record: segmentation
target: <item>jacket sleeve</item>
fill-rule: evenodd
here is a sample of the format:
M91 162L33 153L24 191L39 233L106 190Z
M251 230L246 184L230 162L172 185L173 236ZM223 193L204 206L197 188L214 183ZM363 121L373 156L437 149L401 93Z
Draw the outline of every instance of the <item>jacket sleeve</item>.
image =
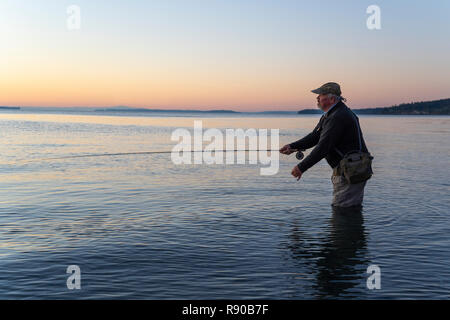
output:
M322 119L322 117L319 122L313 131L303 138L297 141L290 144L289 144L292 149L296 149L305 150L311 148L316 145L319 141L320 135L319 130L321 125Z
M325 122L322 129L319 140L316 146L306 158L302 162L298 164L298 167L302 173L306 171L311 167L321 160L336 146L338 141L342 137L344 129L344 125L341 119L337 118L333 118L331 121Z
M314 146L318 143L320 136L320 134L315 130L303 138L297 141L290 144L291 149L299 149L303 150L308 149Z

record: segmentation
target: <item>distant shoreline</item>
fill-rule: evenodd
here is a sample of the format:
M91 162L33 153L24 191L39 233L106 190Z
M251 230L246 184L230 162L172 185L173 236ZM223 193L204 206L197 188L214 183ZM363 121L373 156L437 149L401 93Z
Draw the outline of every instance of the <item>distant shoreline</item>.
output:
M423 102L416 102L397 105L396 106L376 108L356 109L351 109L357 114L385 115L450 115L450 99L442 99L440 100L429 101ZM322 111L315 109L306 109L298 111L298 114L321 114Z
M285 111L281 110L261 111L249 111L219 110L171 109L160 109L134 108L123 106L98 108L90 107L21 107L13 106L0 106L0 110L14 110L29 111L35 109L41 111L83 112L128 113L168 113L173 114L177 113L198 114L219 114L242 115L254 114L257 115L309 115L322 114L323 112L317 108L313 109L306 109L298 111ZM413 102L389 107L373 108L352 109L356 114L379 115L450 115L450 98L438 100L422 102Z
M99 108L101 109L96 109L93 111L100 112L175 112L196 113L200 113L198 112L205 113L241 113L241 112L230 110L191 110L173 109L169 110L159 109L134 108Z
M90 112L113 113L126 113L135 114L139 113L154 114L162 113L173 114L212 114L235 115L261 114L264 115L296 115L298 111L285 111L281 110L279 111L275 110L271 111L245 111L223 110L204 110L182 109L157 109L135 108L116 108L112 107L102 108L80 107L29 107L26 106L22 107L2 107L6 110L20 110L25 112L29 111L50 112L65 112L69 113L80 112Z

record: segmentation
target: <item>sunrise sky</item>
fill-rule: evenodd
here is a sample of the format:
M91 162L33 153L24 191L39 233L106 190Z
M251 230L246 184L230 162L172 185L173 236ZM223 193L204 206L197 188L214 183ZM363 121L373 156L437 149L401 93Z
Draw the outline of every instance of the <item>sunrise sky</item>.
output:
M238 111L296 110L315 107L315 96L309 91L328 81L339 82L350 106L355 108L385 106L404 102L450 98L450 0L418 1L373 1L203 0L163 0L159 1L79 0L1 0L0 8L0 106L84 106L89 107L125 105L135 107L178 109L230 109ZM381 9L381 30L368 30L366 7L376 3ZM81 8L81 29L68 31L66 9L73 3Z

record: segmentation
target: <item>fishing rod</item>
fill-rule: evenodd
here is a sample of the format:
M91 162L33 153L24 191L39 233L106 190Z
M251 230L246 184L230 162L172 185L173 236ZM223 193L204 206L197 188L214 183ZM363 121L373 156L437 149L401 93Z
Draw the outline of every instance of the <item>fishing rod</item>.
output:
M145 151L141 152L135 152L113 153L91 154L77 155L58 157L45 158L26 160L20 160L23 162L34 162L56 160L60 160L81 158L94 157L120 156L129 155L138 155L161 154L166 154L174 152L172 151ZM279 152L279 149L259 149L255 150L245 149L236 149L232 150L201 150L179 151L180 152L185 152L194 153L198 152L202 153L207 152ZM302 160L304 156L303 152L301 152L305 150L294 150L298 152L296 152L296 157L298 160Z

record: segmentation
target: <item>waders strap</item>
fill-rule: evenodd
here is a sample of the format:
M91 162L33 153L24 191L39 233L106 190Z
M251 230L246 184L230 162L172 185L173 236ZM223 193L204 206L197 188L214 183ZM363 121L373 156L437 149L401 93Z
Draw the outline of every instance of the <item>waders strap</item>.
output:
M359 151L362 151L361 135L361 131L358 120L357 119L354 113L350 110L351 113L356 123L357 128L357 132L359 143ZM335 149L340 156L343 157L344 157L344 155L336 146Z
M338 165L334 168L333 169L333 176L341 176L342 174L340 168L340 166Z

